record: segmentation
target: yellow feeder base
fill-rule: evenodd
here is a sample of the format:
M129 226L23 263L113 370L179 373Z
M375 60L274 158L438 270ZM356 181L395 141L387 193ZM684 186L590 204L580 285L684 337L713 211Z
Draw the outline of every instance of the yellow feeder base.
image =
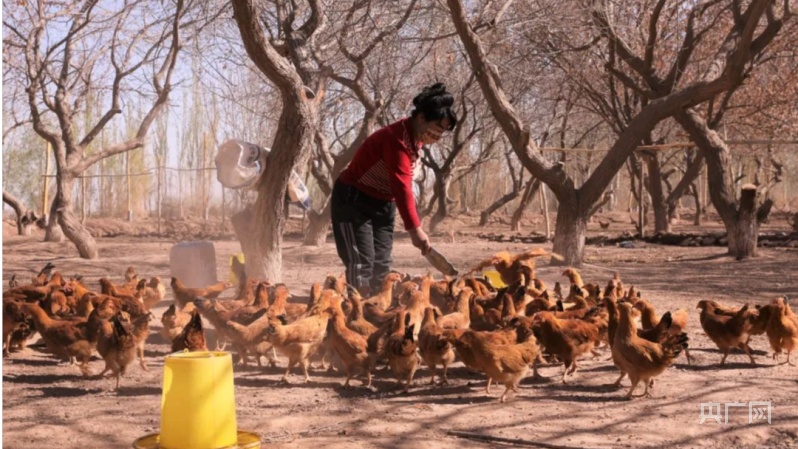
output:
M235 273L233 272L232 267L234 259L238 259L239 262L243 264L245 263L245 258L243 253L237 253L229 258L229 271L228 278L231 283L236 286L239 284L239 280Z
M261 449L261 440L260 435L252 432L242 431L238 431L237 439L238 440L236 445L217 449ZM159 442L160 434L150 434L135 440L132 446L135 449L160 449Z
M484 277L488 279L493 286L498 289L506 287L506 284L501 280L501 275L498 271L492 270L487 271L483 271L482 273Z

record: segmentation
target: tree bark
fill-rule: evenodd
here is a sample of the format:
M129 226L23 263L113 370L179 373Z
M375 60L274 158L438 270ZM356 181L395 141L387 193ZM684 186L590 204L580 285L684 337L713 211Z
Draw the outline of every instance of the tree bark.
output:
M245 49L255 65L275 86L280 93L283 107L277 125L277 130L265 170L257 184L258 195L253 206L234 216L234 228L245 255L247 275L251 278L276 283L282 281L282 266L281 249L285 220L285 194L292 168L305 163L312 147L318 121L318 107L323 95L309 94L305 83L297 70L297 52L304 49L308 41L324 20L313 7L305 26L291 32L290 38L295 39L295 45L289 52L289 56L294 56L293 61L280 54L272 45L264 32L258 10L251 0L233 0L233 11Z
M681 179L669 194L666 201L668 208L668 218L671 222L676 217L677 211L677 207L681 198L688 193L691 185L698 179L704 164L704 159L703 154L699 152L689 162L684 174ZM701 204L696 203L699 209Z
M654 233L671 233L671 226L668 211L669 210L662 186L662 175L661 166L658 154L652 154L643 156L648 167L647 182L647 187L651 200L654 213L655 223Z
M498 199L480 214L480 226L486 226L488 222L488 218L497 210L515 199L520 195L520 189L516 189L504 195Z
M756 256L756 249L758 228L755 186L744 186L739 204L732 188L734 181L730 175L733 168L731 161L731 154L727 146L714 129L709 128L705 120L695 111L689 109L679 113L675 117L677 121L701 150L706 160L709 195L713 205L720 215L727 232L729 254L739 260Z
M703 212L703 204L700 197L700 191L698 187L694 184L692 184L690 189L692 194L694 198L695 206L695 215L693 224L696 226L700 226Z
M3 201L11 206L14 210L16 214L16 222L18 235L29 236L31 227L35 223L38 218L33 211L29 210L19 199L4 190L3 193Z
M57 220L64 234L76 247L81 258L88 259L95 259L99 257L96 241L82 224L79 219L72 211L73 204L72 197L74 178L61 174L56 177L57 183L57 191L53 203L53 208L54 216Z
M742 186L741 190L740 203L737 219L728 231L729 249L732 254L739 260L757 256L756 252L758 237L758 226L756 200L757 192L756 187L752 184L747 184Z
M331 204L328 197L328 201L320 213L312 209L308 212L309 226L303 241L303 246L320 246L325 243L330 230L331 220Z
M581 212L578 206L576 196L571 198L561 199L558 208L553 244L553 252L562 256L564 260L560 262L555 259L551 259L553 264L564 264L574 266L580 266L583 260L587 226L587 216Z
M430 232L435 232L437 227L449 214L449 205L452 201L449 197L449 189L453 176L451 172L435 172L435 183L434 185L437 208L430 220Z
M58 243L63 242L64 236L57 219L57 213L58 205L54 197L50 204L49 213L46 218L46 224L44 242L54 242Z
M520 201L516 209L513 214L511 222L511 231L519 231L521 218L531 202L534 195L538 190L540 186L540 181L533 178L527 183Z

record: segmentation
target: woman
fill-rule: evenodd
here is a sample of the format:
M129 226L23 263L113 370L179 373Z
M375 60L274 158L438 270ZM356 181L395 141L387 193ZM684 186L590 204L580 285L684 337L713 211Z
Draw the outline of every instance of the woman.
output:
M383 279L390 270L395 211L398 210L414 246L426 254L430 249L430 239L420 226L413 193L413 170L418 161L423 146L437 142L444 132L452 130L458 121L452 108L454 99L441 82L424 88L413 100L414 108L410 116L374 132L359 148L348 166L337 179L333 189L331 207L333 230L338 254L345 266L347 282L363 295L378 291Z

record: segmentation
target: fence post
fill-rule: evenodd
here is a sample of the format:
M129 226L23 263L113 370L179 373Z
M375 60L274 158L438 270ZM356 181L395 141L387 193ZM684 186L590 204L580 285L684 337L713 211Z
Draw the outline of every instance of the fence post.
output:
M126 172L127 194L127 221L133 221L132 200L131 190L130 169L130 150L125 153L125 168Z
M42 200L42 216L47 217L49 212L47 209L49 189L49 178L48 178L50 162L50 144L48 140L45 147L45 154L46 158L44 174L44 182Z
M157 170L157 230L159 238L162 234L161 233L162 207L162 195L161 188L162 178L161 180L162 173L161 158L159 157L157 161L158 165Z
M640 170L639 201L639 227L640 237L643 238L645 237L645 188L646 165L643 160L643 154L640 158Z

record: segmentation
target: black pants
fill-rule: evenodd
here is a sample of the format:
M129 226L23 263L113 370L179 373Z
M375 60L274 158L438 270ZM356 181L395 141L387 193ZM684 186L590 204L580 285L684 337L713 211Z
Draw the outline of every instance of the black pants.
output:
M380 200L367 195L355 187L336 182L334 186L331 201L331 214L334 237L338 254L345 266L347 283L354 287L362 290L368 287L373 293L380 288L384 277L390 271L395 213L395 202Z

